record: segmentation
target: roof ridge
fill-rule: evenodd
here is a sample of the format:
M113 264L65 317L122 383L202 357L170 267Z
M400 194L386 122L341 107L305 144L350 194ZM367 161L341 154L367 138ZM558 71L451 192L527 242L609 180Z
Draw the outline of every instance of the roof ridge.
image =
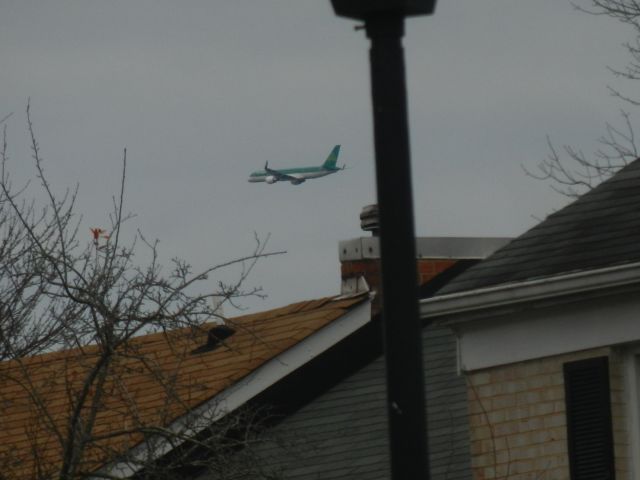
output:
M264 321L310 311L316 309L321 309L333 302L340 302L365 296L366 292L349 295L337 295L321 297L297 302L259 312L226 318L224 323L235 324L253 323L258 318L263 317ZM15 359L0 361L0 366L18 362L24 365L29 365L41 362L71 357L77 352L82 356L90 356L99 352L99 345L93 343L80 347L66 348ZM180 333L194 333L194 335L206 335L210 329L216 326L220 322L210 321L197 326L185 326L170 330L166 330L147 333L131 338L128 343L133 346L137 346L141 344L151 344L157 341L165 340L169 337L181 337Z

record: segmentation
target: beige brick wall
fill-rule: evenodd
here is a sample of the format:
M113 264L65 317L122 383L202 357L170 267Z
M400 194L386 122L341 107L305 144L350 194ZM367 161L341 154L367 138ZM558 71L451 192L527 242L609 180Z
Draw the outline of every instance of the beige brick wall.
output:
M564 480L569 478L563 375L563 363L598 356L609 355L617 480L629 480L627 466L628 436L626 430L624 397L623 393L624 383L622 363L618 353L609 349L598 349L525 362L467 373L470 416L472 467L475 480L506 478L513 480Z

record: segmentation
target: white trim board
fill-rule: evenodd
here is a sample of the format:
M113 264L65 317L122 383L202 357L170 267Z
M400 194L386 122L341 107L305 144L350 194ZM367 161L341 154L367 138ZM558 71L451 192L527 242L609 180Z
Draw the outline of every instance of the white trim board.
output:
M613 297L598 297L588 300L543 308L534 308L511 315L503 316L452 326L458 337L460 369L468 371L486 368L606 346L617 345L640 340L640 298L636 295L621 295Z
M483 259L508 243L513 238L503 237L417 237L415 243L417 259ZM379 237L361 237L339 242L339 258L341 262L368 259L380 259L380 250Z
M420 317L448 324L468 321L472 318L491 316L491 311L506 311L522 309L519 305L540 302L549 303L553 301L561 304L564 298L572 297L572 302L581 295L590 299L594 294L604 294L611 290L625 287L640 288L640 262L555 276L533 280L504 284L486 288L432 297L420 301Z

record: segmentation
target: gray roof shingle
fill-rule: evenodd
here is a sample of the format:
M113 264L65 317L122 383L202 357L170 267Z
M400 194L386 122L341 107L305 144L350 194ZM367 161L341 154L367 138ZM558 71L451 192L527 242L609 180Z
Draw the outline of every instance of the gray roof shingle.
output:
M550 215L543 221L506 245L456 278L437 293L438 295L476 289L579 271L594 269L640 261L640 158L626 166L615 175L559 211Z

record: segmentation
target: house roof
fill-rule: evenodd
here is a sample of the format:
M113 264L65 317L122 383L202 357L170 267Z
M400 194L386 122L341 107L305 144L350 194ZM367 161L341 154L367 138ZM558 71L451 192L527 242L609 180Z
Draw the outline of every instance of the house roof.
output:
M103 436L88 448L82 468L84 472L94 471L116 455L132 448L143 438L136 430L140 426L167 426L259 370L268 363L319 333L366 302L366 294L349 297L330 297L298 303L268 311L234 318L227 323L237 331L215 350L191 353L207 342L208 331L214 324L205 325L196 331L183 329L165 333L156 333L135 338L115 358L104 385L105 394L99 403L93 433ZM99 350L95 346L68 350L0 363L0 463L3 478L38 478L38 468L54 474L61 468L61 444L67 436L67 421L71 414L72 399L80 393L84 382L99 357Z
M622 169L615 175L562 209L550 215L543 221L456 278L439 291L438 295L454 293L537 279L564 274L621 265L640 261L640 158Z

